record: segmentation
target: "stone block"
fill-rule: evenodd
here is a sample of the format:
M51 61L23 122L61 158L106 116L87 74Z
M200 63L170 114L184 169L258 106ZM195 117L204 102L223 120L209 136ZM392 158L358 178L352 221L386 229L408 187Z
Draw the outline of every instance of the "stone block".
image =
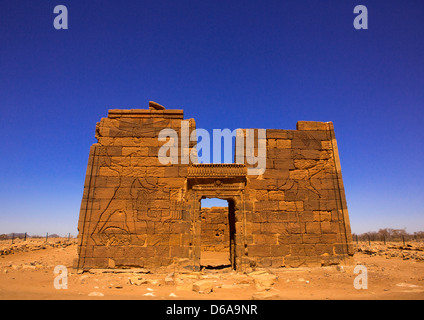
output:
M297 124L297 130L307 131L312 130L312 131L319 130L328 130L328 124L324 122L305 121L298 121Z
M257 245L272 245L277 244L277 235L273 234L255 234L253 240L254 238L254 243Z
M213 291L214 283L213 281L209 280L199 280L201 281L196 281L193 285L192 290L196 292L205 294L209 293Z
M269 191L268 196L270 201L271 200L278 200L276 201L282 200L280 201L284 200L284 192L278 191Z
M256 257L254 256L261 257L267 257L271 256L271 246L269 245L259 245L255 244L248 247L248 250L249 256Z
M290 254L290 246L288 245L283 244L280 244L276 245L271 245L271 256L274 257L280 256L283 257Z
M278 139L276 141L276 147L279 148L286 149L290 149L291 147L292 140L288 140Z
M306 257L304 256L286 256L284 259L285 266L291 268L297 268L306 265Z
M267 129L266 134L267 139L291 139L293 136L293 132L288 130L272 129Z
M295 169L294 162L294 160L292 159L285 159L279 160L281 159L277 159L273 160L273 168L277 169L290 170Z
M318 222L306 222L306 233L311 234L321 234L321 224Z
M322 222L321 223L321 229L323 234L335 234L339 232L340 232L340 224L335 222L324 221Z
M280 245L283 244L299 244L303 243L303 239L302 234L298 233L298 234L291 233L289 234L280 234L278 237L278 241Z
M289 211L296 212L303 211L303 202L301 201L279 201L279 210L289 212Z

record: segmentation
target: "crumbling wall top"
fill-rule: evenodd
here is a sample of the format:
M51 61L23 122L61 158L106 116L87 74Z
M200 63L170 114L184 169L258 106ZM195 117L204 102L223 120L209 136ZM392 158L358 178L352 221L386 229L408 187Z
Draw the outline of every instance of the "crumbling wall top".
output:
M331 130L333 126L332 122L327 122L307 121L298 121L296 125L296 130L308 131L325 130Z
M158 110L152 109L148 110L144 109L111 109L108 113L108 118L157 118L180 119L184 119L183 110Z

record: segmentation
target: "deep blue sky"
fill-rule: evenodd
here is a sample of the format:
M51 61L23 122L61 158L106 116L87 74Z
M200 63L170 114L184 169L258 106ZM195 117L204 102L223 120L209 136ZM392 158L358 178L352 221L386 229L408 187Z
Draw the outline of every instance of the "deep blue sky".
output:
M295 129L297 120L334 121L352 227L352 232L363 232L385 227L406 228L410 232L424 229L423 117L424 113L424 2L420 0L364 0L210 1L188 0L181 1L31 0L0 0L0 94L1 124L0 233L14 232L76 234L77 224L89 149L94 142L95 123L111 108L147 108L150 99L172 108L184 108L186 118L194 117L199 128L270 128ZM53 8L61 3L69 9L69 30L55 30ZM367 6L369 13L369 30L355 30L353 8L361 4Z

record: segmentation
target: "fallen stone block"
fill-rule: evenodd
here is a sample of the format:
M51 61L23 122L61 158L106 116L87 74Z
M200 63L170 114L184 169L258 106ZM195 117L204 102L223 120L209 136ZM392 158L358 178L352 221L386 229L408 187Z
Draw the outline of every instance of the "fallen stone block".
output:
M262 291L260 292L254 293L252 296L252 300L276 300L280 298L278 294L273 292Z
M169 274L165 277L165 284L168 285L173 285L175 283L174 278L174 274L173 272Z
M147 284L148 282L147 280L137 276L132 277L128 278L129 282L129 284L139 286L143 284Z
M209 293L213 291L214 282L213 282L209 280L202 280L195 282L193 285L192 290L199 293Z

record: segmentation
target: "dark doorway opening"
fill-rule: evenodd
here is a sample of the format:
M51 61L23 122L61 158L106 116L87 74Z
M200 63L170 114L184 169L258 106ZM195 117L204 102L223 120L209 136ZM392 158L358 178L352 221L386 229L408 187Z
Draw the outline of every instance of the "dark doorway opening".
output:
M235 258L235 215L234 202L232 199L224 200L216 198L210 199L202 199L201 204L201 249L200 262L201 268L221 270L227 268L236 269Z

